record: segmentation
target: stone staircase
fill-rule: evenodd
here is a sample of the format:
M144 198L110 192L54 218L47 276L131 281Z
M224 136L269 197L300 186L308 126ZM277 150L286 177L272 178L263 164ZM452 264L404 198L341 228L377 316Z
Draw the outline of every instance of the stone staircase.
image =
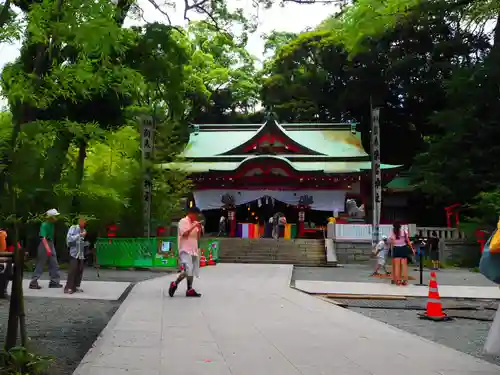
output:
M256 263L279 264L291 264L303 266L327 266L324 244L324 240L310 239L282 240L264 239L220 238L220 247L219 254L220 262L231 263Z

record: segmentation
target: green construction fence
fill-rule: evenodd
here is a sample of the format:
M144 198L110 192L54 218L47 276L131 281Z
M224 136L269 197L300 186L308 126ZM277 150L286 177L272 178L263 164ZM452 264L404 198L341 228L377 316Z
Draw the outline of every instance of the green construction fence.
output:
M153 237L151 238L98 238L96 244L96 261L99 266L123 268L178 268L178 256L177 237L171 237L161 238ZM208 261L211 249L214 261L218 262L219 258L219 242L217 239L203 238L200 241L200 247Z

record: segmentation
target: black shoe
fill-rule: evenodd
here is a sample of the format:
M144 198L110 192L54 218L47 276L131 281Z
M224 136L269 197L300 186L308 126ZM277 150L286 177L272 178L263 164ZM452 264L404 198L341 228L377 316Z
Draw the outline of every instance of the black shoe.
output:
M186 293L186 297L201 297L201 294L196 292L194 289L189 289Z
M30 289L39 290L43 288L36 282L34 283L30 283L29 288Z
M54 283L50 282L48 287L51 288L63 288L63 285L59 283Z
M169 296L172 297L174 296L175 292L177 289L177 285L175 281L171 282L169 289Z

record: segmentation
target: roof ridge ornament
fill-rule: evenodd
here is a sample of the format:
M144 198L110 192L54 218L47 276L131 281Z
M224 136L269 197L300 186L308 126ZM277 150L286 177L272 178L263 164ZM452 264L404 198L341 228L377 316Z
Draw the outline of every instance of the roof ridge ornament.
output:
M276 120L276 118L275 114L271 111L269 107L267 109L266 107L265 118L266 122Z
M356 134L357 130L356 127L357 129L357 123L348 122L350 125L350 130L352 134Z
M190 134L191 133L195 134L193 135L198 135L200 131L200 127L199 124L191 124L189 127Z

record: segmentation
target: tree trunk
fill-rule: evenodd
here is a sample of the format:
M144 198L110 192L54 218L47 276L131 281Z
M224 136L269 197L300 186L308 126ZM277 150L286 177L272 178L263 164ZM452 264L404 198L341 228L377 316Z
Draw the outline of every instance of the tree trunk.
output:
M80 188L82 184L84 176L84 171L86 155L87 141L84 139L79 139L79 150L77 162L76 167L75 190L79 190L73 196L71 213L79 214L81 210L81 199L79 193Z
M57 132L55 141L52 148L48 150L42 182L42 187L41 198L39 201L43 205L44 211L57 206L57 200L55 198L52 187L60 183L61 176L64 166L69 148L73 139L73 134L65 128Z

